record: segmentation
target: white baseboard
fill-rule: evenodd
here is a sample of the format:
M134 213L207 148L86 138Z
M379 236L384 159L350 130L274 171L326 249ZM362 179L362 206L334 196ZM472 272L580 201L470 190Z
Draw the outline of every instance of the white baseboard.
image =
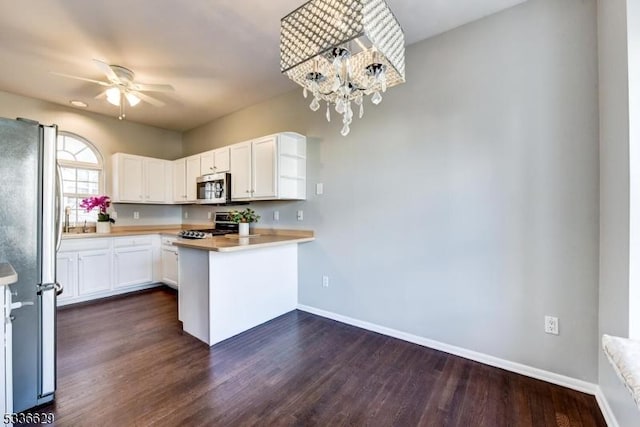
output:
M492 366L565 387L595 396L608 423L610 421L605 412L614 420L611 410L597 384L592 383L511 361L429 339L390 328L352 318L306 305L298 304L298 309L310 313L378 333L458 356ZM616 427L617 423L609 425Z
M606 422L609 427L619 427L619 424L607 400L600 387L598 387L596 392L595 397Z

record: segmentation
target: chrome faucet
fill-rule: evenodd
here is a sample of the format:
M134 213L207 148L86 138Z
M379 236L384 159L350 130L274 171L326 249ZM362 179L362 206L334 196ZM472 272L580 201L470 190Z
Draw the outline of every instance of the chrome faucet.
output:
M84 224L82 230L83 233L88 233L89 231L88 227L87 226L87 222L85 219Z

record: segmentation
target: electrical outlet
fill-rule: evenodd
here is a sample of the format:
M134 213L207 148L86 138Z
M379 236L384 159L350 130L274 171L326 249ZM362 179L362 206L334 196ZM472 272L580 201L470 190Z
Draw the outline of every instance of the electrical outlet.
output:
M210 221L212 218L212 212L208 212L207 217Z
M559 333L559 321L557 317L549 316L545 316L545 333L550 334L558 335Z
M189 218L189 214L188 212L184 212L184 218L187 219Z
M113 211L110 213L110 217L114 219L114 220L118 218L118 215L116 211Z
M273 220L275 221L279 221L279 210L278 212L277 210L273 212Z
M136 220L140 218L139 212L135 211L134 213L133 211L133 218L136 219Z
M317 183L316 186L316 195L322 195L323 193L323 183Z
M299 221L303 221L303 212L302 210L298 210L297 213L297 220Z
M322 279L322 286L326 288L330 287L329 286L329 277L327 276L323 276Z

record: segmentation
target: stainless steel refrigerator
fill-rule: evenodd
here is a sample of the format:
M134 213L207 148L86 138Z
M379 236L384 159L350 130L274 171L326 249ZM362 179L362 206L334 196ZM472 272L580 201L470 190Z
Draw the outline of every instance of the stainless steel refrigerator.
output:
M0 262L9 262L18 274L18 282L11 286L13 305L10 318L13 330L13 412L19 412L53 400L56 386L56 327L55 323L56 295L60 289L56 282L56 252L61 236L59 207L59 176L57 172L56 153L57 128L22 119L15 120L0 118Z

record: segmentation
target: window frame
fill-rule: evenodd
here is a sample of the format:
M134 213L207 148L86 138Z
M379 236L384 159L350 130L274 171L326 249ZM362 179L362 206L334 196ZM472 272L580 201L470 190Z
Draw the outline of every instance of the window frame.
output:
M105 194L105 176L103 156L95 145L85 138L72 132L64 131L58 131L58 137L69 137L77 140L84 144L96 157L97 163L84 162L80 161L61 159L56 156L57 165L61 168L66 168L90 170L98 172L98 194L95 195ZM85 197L96 196L91 194L69 193L64 193L64 190L61 197L73 197L79 199ZM65 150L59 150L57 146L58 142L56 138L56 154L60 151L67 151ZM88 224L95 224L95 221L91 222L87 221ZM77 222L71 222L77 226ZM77 171L76 173L76 183L77 181Z

